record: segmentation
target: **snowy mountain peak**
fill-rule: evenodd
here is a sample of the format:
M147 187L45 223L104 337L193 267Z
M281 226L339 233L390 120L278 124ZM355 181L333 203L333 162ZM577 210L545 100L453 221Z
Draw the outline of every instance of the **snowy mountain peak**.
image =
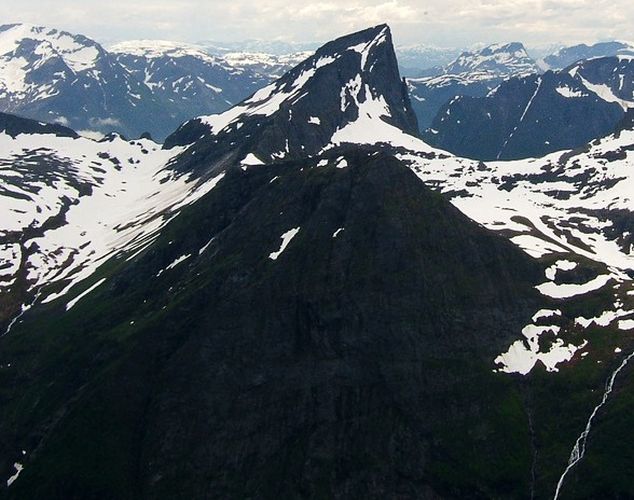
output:
M25 24L13 24L0 27L0 109L5 112L47 122L55 122L79 131L88 130L92 132L107 133L116 130L128 136L137 136L144 132L147 121L143 116L152 116L159 124L167 120L167 113L161 109L147 87L143 83L136 80L98 43L84 36L44 27Z
M13 61L14 74L25 67L19 64L23 58L25 64L34 59L38 66L42 65L55 59L60 59L72 72L80 72L93 68L97 59L104 50L97 43L81 35L75 35L54 29L26 24L0 25L0 64ZM5 65L3 73L8 69Z
M486 73L493 74L497 76L520 76L539 72L536 62L529 56L523 44L519 42L514 42L506 44L493 44L476 51L463 53L454 61L445 68L445 73L453 75L467 73Z
M210 135L216 145L238 131L244 136L251 128L259 133L271 124L276 131L266 151L260 151L260 159L272 160L296 153L317 153L330 144L346 142L377 142L393 134L417 133L416 119L411 110L405 86L400 78L390 31L388 25L380 25L329 42L278 80L260 90L249 98L225 113L201 117L187 123L166 141L166 146L190 144ZM381 123L391 128L389 133L379 133Z

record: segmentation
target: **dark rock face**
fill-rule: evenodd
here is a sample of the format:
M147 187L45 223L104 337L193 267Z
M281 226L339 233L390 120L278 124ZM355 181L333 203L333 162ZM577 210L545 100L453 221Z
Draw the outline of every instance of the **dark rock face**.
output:
M520 496L528 490L530 450L525 417L512 384L491 372L492 359L508 345L539 304L533 285L541 279L541 268L511 243L475 225L420 182L396 159L358 149L333 151L329 166L315 168L316 160L305 160L245 171L232 167L215 190L174 221L151 251L112 274L109 287L94 293L41 337L59 336L57 347L29 339L35 351L47 345L55 351L81 338L81 348L60 354L67 363L50 392L37 381L55 365L51 352L37 359L21 381L3 387L4 408L40 397L39 409L16 423L3 418L0 443L41 441L20 478L9 490L9 498L264 498L295 497L434 498L439 496L494 495ZM183 252L198 256L188 265L155 279L156 272ZM24 336L14 335L1 348L20 367ZM292 227L300 230L275 261L268 255L279 250L282 235ZM47 322L58 314L54 305L39 321ZM346 169L334 167L341 155L349 162ZM203 254L197 252L213 235L215 239ZM56 421L39 420L41 415L59 414ZM478 433L463 432L478 421ZM132 331L116 341L121 327ZM511 457L523 466L508 468Z
M431 126L424 135L428 142L458 155L484 160L511 159L540 156L557 150L580 147L590 141L613 132L624 115L624 109L618 101L629 102L633 101L634 67L631 61L617 58L607 58L586 61L560 72L548 72L543 75L505 81L493 92L482 98L461 97L453 100L442 107Z
M494 78L478 82L469 82L465 81L461 78L443 78L443 83L427 82L412 80L408 80L412 105L417 118L421 133L425 133L433 124L435 118L443 107L458 96L471 97L477 98L485 96L502 82L502 78Z
M629 130L634 129L634 109L628 109L624 116L622 120L617 126L617 131Z
M0 113L0 132L4 132L14 138L20 134L51 134L63 137L78 137L77 133L66 127L56 124L49 124L23 118L5 113Z
M575 79L584 83L592 85L603 86L607 87L606 97L610 99L621 100L626 103L630 103L634 102L634 57L618 57L613 57L599 58L580 62L570 67L568 71Z

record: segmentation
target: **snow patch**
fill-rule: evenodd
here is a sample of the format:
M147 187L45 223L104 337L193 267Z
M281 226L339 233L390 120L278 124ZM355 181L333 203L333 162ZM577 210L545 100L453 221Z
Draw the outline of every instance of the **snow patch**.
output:
M71 309L76 303L95 289L99 286L104 282L107 280L104 278L102 278L76 297L76 298L72 300L67 303L66 308L67 311Z
M281 235L282 242L280 247L278 251L269 254L269 258L272 260L277 260L279 256L283 253L287 246L295 236L296 236L300 229L300 227L296 227L288 231Z
M552 282L547 282L537 286L536 287L543 295L558 299L568 298L598 290L605 286L613 277L610 275L599 275L594 279L582 284L556 284Z
M7 487L10 487L18 478L20 474L24 468L22 464L17 462L14 463L14 468L16 471L16 473L10 477L7 481Z

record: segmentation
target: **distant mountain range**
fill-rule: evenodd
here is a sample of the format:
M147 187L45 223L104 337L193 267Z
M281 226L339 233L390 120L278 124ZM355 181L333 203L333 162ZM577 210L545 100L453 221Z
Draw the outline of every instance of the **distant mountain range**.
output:
M213 43L187 44L164 41L130 41L117 44L108 50L88 38L51 29L26 25L7 25L0 28L0 110L48 122L56 122L88 135L100 135L117 132L129 137L137 137L146 132L161 142L179 125L195 116L222 112L261 89L309 56L316 44L251 41L240 43ZM514 111L503 106L520 107L527 97L522 93L513 99L499 99L493 104L504 119L487 122L490 111L472 111L485 119L482 123L465 111L450 111L457 121L446 118L447 108L466 105L458 97L484 98L502 83L509 89L522 83L506 83L514 79L534 78L547 67L556 68L575 60L586 60L603 56L630 57L634 49L626 42L611 42L563 48L535 62L521 43L497 44L459 54L454 50L422 45L402 46L396 50L402 71L423 76L408 79L408 90L421 132L430 142L457 153L488 159L511 134ZM561 131L538 134L533 141L522 141L522 148L516 149L509 140L501 154L512 158L524 155L533 156L576 144L565 136L577 137L577 144L611 131L620 117L619 112L603 110L590 128L577 136L573 125L563 127L568 107L542 107L542 123L548 122ZM615 84L602 81L611 77L605 73L593 75L593 87ZM487 136L475 145L471 139L483 134ZM594 113L596 109L590 106L585 113ZM497 131L489 130L494 122ZM506 95L503 88L497 95ZM461 147L460 141L470 144Z
M5 25L0 28L0 110L40 120L67 125L83 133L108 133L114 131L136 138L146 131L161 141L182 122L196 115L223 111L259 89L304 58L305 54L294 56L272 56L261 54L226 54L225 58L212 56L197 46L157 41L125 42L107 50L94 41L82 36L46 28L27 25Z
M554 70L563 69L579 61L595 58L607 57L611 57L619 55L626 56L634 56L634 43L613 41L611 42L602 42L591 45L581 44L569 47L564 47L549 55L543 58L540 62L544 69L550 69Z
M110 52L118 63L139 81L145 85L170 115L170 120L163 124L158 139L162 140L166 135L180 124L193 116L203 113L220 113L267 84L273 77L248 68L235 66L221 58L210 55L195 46L156 41L134 41L118 44L110 48Z
M421 130L427 129L431 124L439 110L444 104L458 96L483 97L504 80L513 77L519 77L540 72L536 63L528 54L521 43L512 43L503 45L495 44L473 52L464 52L456 59L444 67L427 70L427 76L420 78L409 78L408 82L413 104Z
M132 136L141 135L152 116L156 123L161 123L169 117L162 104L152 93L149 88L129 74L114 58L97 43L85 37L51 29L26 25L5 25L0 28L0 110L40 120L59 123L81 131L105 131L117 130Z
M592 59L576 63L564 70L506 80L484 97L459 96L442 106L424 137L430 143L459 155L486 160L523 158L540 156L554 151L582 146L593 139L613 132L629 108L634 108L634 56L618 56Z

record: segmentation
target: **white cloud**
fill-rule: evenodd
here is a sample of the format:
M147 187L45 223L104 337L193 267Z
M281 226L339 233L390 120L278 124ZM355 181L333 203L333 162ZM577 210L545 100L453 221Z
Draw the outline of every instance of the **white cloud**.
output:
M111 0L107 2L92 0L31 0L12 5L10 13L14 20L48 25L86 34L104 42L134 38L157 38L189 41L208 40L275 39L305 41L327 40L354 30L385 22L390 23L398 43L422 42L443 45L465 46L477 42L519 40L530 43L595 41L609 39L627 39L631 37L631 27L634 16L634 2L628 0L350 0L345 2L330 0L269 0L265 2L250 0ZM8 23L8 12L2 18Z

